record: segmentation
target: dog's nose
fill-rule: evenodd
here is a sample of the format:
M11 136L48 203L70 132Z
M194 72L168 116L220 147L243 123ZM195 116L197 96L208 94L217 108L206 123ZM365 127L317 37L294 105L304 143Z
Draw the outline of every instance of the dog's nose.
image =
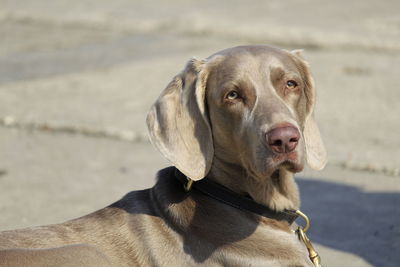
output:
M300 138L300 136L299 132L297 128L293 126L287 126L283 127L278 127L273 129L266 133L266 137L268 145L269 145L272 150L273 151L277 153L288 153L294 150L296 147Z

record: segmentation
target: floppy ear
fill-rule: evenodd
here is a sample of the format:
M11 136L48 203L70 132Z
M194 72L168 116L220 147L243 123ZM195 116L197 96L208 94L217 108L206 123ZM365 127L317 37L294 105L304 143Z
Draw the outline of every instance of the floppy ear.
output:
M301 68L304 76L303 79L305 82L306 111L304 118L303 134L305 142L307 158L307 162L310 167L316 170L320 170L324 168L327 162L327 155L320 133L319 129L314 118L315 96L315 90L314 81L309 70L308 63L304 61L303 57L302 50L295 50L291 52L301 63Z
M212 136L210 124L206 113L205 96L205 90L208 73L205 67L205 62L194 59L191 59L187 64L184 70L173 79L164 90L149 112L147 118L147 124L150 135L150 140L165 157L177 168L188 177L195 181L204 178L210 170L214 152Z
M327 162L327 154L322 140L320 134L319 129L312 114L306 119L303 133L304 137L306 146L307 160L308 165L312 168L316 170L322 170L325 166Z

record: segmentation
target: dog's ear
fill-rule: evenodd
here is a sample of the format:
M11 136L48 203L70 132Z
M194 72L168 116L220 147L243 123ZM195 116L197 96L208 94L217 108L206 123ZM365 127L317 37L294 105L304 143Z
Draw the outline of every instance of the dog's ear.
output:
M324 168L327 162L327 155L320 133L319 129L314 118L314 114L315 101L316 97L314 81L311 74L308 64L304 59L303 54L303 50L295 50L291 52L299 62L299 66L301 70L303 78L304 83L305 103L305 114L302 115L304 121L303 128L303 134L305 142L307 158L307 162L310 167L317 170L320 170Z
M191 59L187 64L184 70L173 79L164 90L149 112L147 118L147 124L150 135L150 140L165 157L177 168L188 177L195 181L204 178L210 170L214 152L210 123L208 119L205 101L205 95L206 83L208 76L208 72L205 66L205 61Z
M305 122L303 133L305 141L306 146L307 160L308 165L312 168L316 170L322 170L325 166L327 162L327 154L323 142L321 138L319 129L312 114L310 114Z

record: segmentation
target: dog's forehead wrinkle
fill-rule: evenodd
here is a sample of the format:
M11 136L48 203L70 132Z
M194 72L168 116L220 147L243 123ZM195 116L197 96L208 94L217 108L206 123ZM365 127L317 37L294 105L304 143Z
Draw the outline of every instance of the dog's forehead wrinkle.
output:
M269 46L263 45L257 45L253 46L240 46L226 49L218 52L210 57L211 59L217 55L224 57L223 64L219 64L230 67L234 66L249 67L255 67L254 64L260 64L268 66L274 66L281 67L287 70L295 70L295 71L299 68L298 64L290 53L281 49Z
M286 64L279 58L275 56L267 55L267 57L262 57L258 58L250 55L241 56L240 60L236 57L230 58L228 57L225 59L229 64L222 64L221 68L216 69L218 83L229 83L237 85L244 81L244 82L248 82L257 87L258 93L262 93L266 89L269 91L274 89L272 83L272 79L280 78L279 76L300 81L302 80L298 69L295 65L290 63Z

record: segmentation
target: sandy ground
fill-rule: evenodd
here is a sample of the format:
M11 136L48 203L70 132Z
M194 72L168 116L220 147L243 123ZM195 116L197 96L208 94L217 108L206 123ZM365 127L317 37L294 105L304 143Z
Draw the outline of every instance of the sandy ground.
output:
M302 209L312 218L311 237L316 243L326 266L397 266L400 261L400 138L399 72L400 64L400 1L319 1L315 0L269 1L164 1L90 0L74 1L60 0L22 1L0 0L0 230L60 222L83 215L112 203L131 190L149 187L153 184L155 171L168 164L148 142L145 125L147 110L174 74L180 71L189 57L203 58L220 49L241 44L263 43L290 49L305 48L305 55L312 67L318 90L318 101L316 114L331 161L322 172L307 170L297 176L303 199Z

